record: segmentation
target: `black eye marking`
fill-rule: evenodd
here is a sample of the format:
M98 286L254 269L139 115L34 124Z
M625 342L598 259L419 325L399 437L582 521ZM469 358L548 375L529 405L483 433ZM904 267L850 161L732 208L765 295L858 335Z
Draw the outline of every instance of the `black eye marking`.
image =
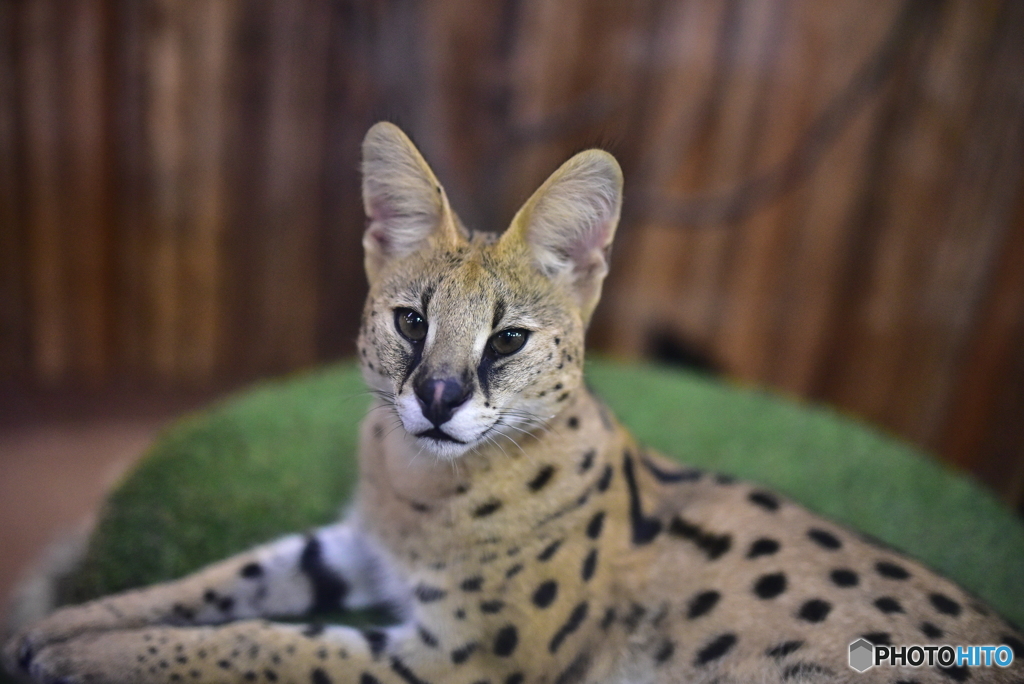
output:
M501 321L504 317L506 310L506 306L504 301L499 299L495 304L495 308L493 313L491 329L496 329Z
M407 340L415 345L421 343L425 338L427 334L428 326L424 317L414 310L407 308L396 308L394 312L396 330Z
M522 329L507 329L494 334L490 339L488 343L488 349L494 354L498 356L508 356L517 352L522 349L529 337L530 331Z

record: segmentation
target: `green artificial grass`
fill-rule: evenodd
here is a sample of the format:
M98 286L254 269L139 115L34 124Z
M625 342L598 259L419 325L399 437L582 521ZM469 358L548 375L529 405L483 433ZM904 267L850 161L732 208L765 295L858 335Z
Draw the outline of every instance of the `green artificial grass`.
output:
M589 382L641 440L689 464L761 482L822 513L904 551L959 582L1019 624L1024 621L1024 525L983 488L917 450L831 412L665 368L621 365L596 361L587 366ZM354 480L357 426L371 401L353 365L343 364L309 374L268 383L185 419L169 429L111 495L94 534L83 566L68 582L67 599L75 601L179 576L203 565L282 534L330 522L337 517Z

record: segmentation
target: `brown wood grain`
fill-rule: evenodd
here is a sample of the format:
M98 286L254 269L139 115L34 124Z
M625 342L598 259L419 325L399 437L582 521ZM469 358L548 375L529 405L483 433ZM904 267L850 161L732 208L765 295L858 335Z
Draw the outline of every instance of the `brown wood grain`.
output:
M625 358L650 356L657 340L705 357L733 379L827 402L929 448L985 479L1008 501L1024 502L1024 311L1020 256L1024 231L1024 5L1013 0L922 0L868 6L861 0L715 0L700 2L590 0L417 3L298 1L40 0L0 4L0 380L36 388L219 388L351 354L366 285L362 276L359 144L366 127L383 117L404 126L430 159L465 222L477 229L501 230L531 191L571 153L596 144L615 152L626 172L626 199L613 265L590 335L591 348Z

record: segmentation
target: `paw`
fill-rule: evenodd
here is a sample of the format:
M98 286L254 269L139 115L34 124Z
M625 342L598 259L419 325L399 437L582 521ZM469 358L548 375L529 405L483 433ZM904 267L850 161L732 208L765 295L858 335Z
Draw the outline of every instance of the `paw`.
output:
M124 653L118 651L116 639L110 639L111 632L85 635L65 641L44 646L19 662L22 672L39 684L116 684L135 680L137 673L133 673L126 665Z
M99 630L109 628L95 611L87 607L72 607L58 611L18 632L5 644L0 655L3 667L11 673L30 673L31 666L37 654L50 645L62 642L91 630Z

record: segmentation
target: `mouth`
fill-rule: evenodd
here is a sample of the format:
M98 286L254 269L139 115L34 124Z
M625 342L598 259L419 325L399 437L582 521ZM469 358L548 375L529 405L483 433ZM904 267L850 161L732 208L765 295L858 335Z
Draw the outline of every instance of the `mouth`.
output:
M428 438L442 442L449 442L465 446L466 442L465 442L452 437L444 432L439 427L435 427L417 434L416 437L423 438Z

